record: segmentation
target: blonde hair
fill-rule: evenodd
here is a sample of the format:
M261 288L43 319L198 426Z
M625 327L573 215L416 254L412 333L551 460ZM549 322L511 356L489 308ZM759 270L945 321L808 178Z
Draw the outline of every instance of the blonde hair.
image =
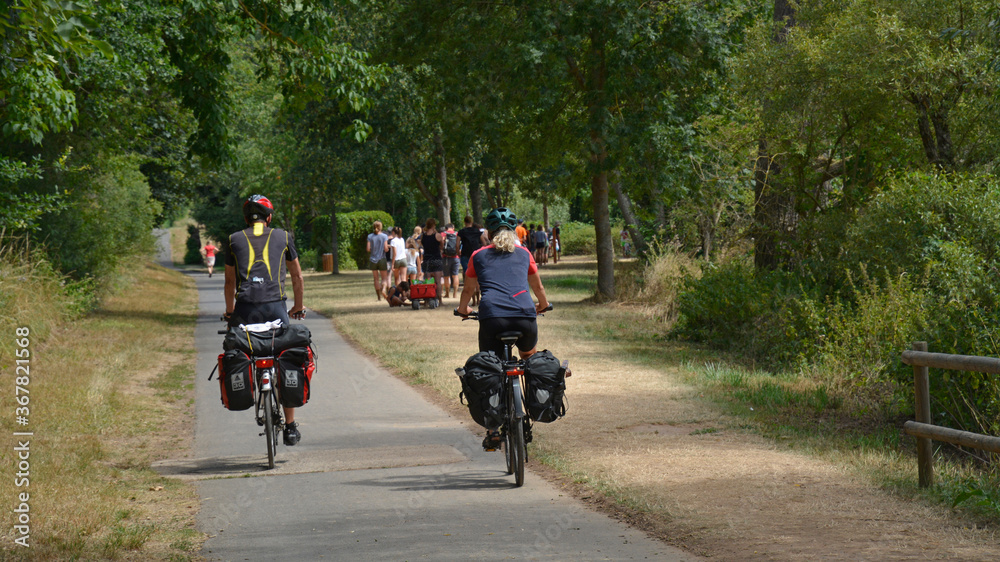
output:
M382 230L382 226L383 226L381 221L376 220L373 224L373 229L375 232L379 232Z
M515 232L505 228L501 228L492 235L491 240L494 247L498 250L505 253L510 253L514 252L518 244L519 240Z

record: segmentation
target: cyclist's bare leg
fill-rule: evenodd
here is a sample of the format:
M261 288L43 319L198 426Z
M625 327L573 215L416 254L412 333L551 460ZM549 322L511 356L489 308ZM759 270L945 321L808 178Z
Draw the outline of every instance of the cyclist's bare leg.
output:
M295 413L295 408L283 407L284 414L285 420L286 425L292 423L295 417L294 411Z

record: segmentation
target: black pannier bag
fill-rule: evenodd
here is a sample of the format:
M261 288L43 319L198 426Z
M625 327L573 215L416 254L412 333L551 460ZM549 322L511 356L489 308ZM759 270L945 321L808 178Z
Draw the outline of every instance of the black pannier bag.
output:
M310 391L311 379L315 369L315 362L311 347L294 347L282 351L278 356L276 361L280 401L282 406L289 408L297 408L306 404L310 397Z
M535 353L525 361L526 405L531 419L538 422L549 423L565 415L566 411L565 400L565 368L561 366L559 361L549 350L543 350Z
M239 350L234 349L218 355L219 369L219 379L222 403L228 410L237 411L249 409L254 406L254 383L252 371L252 361L247 354Z
M461 378L463 391L460 395L460 401L464 395L471 415L476 423L488 429L497 429L502 425L504 413L503 384L504 373L501 362L495 353L491 351L477 353L469 358L464 367L465 373Z
M289 324L276 329L265 332L248 332L241 329L237 326L229 328L223 342L223 350L228 351L234 349L238 349L252 356L275 356L282 351L295 347L308 347L311 343L311 331L303 324Z

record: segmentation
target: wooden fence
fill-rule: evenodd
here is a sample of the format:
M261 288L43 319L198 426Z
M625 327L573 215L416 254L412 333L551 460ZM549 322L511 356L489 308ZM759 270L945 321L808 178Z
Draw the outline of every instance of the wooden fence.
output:
M916 421L907 421L904 425L904 432L915 437L917 441L919 487L930 487L933 483L933 452L931 439L997 453L1000 453L1000 438L952 429L931 424L929 384L929 367L996 374L1000 374L1000 359L976 356L953 355L927 352L927 342L915 342L912 350L904 351L902 355L903 363L913 366L916 405L915 414Z

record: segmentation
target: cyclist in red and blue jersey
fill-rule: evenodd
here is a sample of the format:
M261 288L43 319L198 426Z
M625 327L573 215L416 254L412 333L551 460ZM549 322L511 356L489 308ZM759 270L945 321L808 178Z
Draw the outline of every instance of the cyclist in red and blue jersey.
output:
M485 222L490 244L477 250L469 260L465 283L456 312L465 317L472 312L469 304L477 289L481 291L478 313L479 325L479 351L492 351L500 357L504 357L504 345L496 336L505 331L519 331L522 335L515 343L523 360L535 353L538 339L536 318L537 314L547 309L549 304L532 254L520 244L516 232L517 218L510 210L501 207L489 212ZM502 434L495 430L488 430L483 442L484 450L491 451L499 449ZM529 290L539 299L537 306L532 299Z
M536 315L550 306L533 257L527 249L520 245L515 230L518 218L508 209L502 207L493 210L488 214L485 223L491 243L472 254L466 274L466 279L457 312L464 316L472 313L469 303L478 288L481 292L479 308L479 350L484 351L491 350L501 357L504 351L504 344L495 338L497 334L507 331L519 331L523 336L515 343L523 360L536 352L537 336ZM532 299L529 289L539 301L536 305Z

